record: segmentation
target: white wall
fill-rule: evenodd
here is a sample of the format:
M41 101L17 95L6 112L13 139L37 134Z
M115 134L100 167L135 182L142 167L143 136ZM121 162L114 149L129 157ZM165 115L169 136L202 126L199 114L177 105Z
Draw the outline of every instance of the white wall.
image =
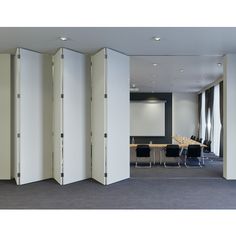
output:
M172 133L174 135L179 135L189 137L192 135L196 135L197 133L198 119L198 113L197 94L195 93L173 93L172 102L173 100L172 120L173 124Z
M1 54L0 57L0 179L10 179L11 177L11 170L10 163L11 165L10 138L10 124L11 120L10 107L10 88L11 84L10 82L11 78L10 67L10 55L6 54Z

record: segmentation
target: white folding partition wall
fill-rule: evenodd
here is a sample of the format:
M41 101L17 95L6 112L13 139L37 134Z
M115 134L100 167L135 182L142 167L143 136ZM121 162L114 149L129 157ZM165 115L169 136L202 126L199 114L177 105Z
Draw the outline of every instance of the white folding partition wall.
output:
M58 51L54 57L53 81L54 95L54 113L53 117L54 125L54 178L61 184L66 184L89 178L91 175L91 155L90 132L90 102L91 98L90 91L90 76L89 70L90 64L87 56L74 51L62 48Z
M10 140L10 123L11 119L10 108L10 90L11 82L10 84L11 79L10 66L10 55L6 54L0 54L0 179L10 179L11 177L11 163Z
M129 159L129 122L130 124L129 114L130 110L129 105L129 79L130 75L129 68L129 57L110 49L103 49L92 57L92 178L105 185L113 183L130 177Z
M15 60L14 98L15 118L14 133L15 139L14 154L15 152L14 165L14 174L17 184L23 184L38 181L52 177L52 63L51 56L23 49L17 49Z

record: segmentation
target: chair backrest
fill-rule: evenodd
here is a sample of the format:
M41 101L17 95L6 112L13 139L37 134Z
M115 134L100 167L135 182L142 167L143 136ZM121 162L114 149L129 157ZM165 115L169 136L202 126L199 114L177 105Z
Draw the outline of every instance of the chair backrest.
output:
M208 139L206 146L207 144L207 149L210 153L211 151L211 143L213 143L209 140Z
M193 134L191 137L192 140L195 140L196 138Z
M179 145L171 144L172 145L167 145L166 148L166 157L179 157L180 149Z
M207 145L207 142L209 141L205 140L204 140L203 144L206 145Z
M149 145L137 145L136 152L136 156L139 157L150 157L150 149Z
M197 144L191 144L193 145L189 145L188 148L187 153L187 157L200 157L201 155L201 146Z
M201 138L200 138L199 141L201 144L203 139Z

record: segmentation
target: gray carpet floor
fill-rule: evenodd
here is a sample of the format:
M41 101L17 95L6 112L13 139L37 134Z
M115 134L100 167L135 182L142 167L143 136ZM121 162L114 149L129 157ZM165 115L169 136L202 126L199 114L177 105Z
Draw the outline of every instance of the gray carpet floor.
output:
M222 158L217 157L212 153L208 153L210 154L205 154L207 158L206 160L205 158L205 165L201 168L186 168L182 162L181 168L166 168L162 165L157 164L152 166L152 168L135 168L134 165L131 165L131 173L130 171L131 178L156 178L161 179L161 178L165 179L168 178L197 178L202 179L207 178L222 178L223 174L223 162Z
M172 170L162 168L166 175L158 173L158 168L154 169L150 176L146 174L134 173L132 178L108 186L104 186L91 179L63 186L58 185L54 180L48 180L16 187L14 181L0 181L0 208L3 209L236 209L236 181L227 181L222 178L222 162L221 167L216 162L211 168L215 169L215 174L213 170L210 175L201 176L193 172L202 170L200 169L174 169L174 171L183 171L178 173L180 178L176 178L176 174L169 174ZM191 175L188 174L191 170Z
M60 186L53 180L49 180L21 186L16 186L13 182L5 181L0 181L0 208L3 209L236 209L236 181L227 181L223 179L133 179L129 179L108 186L104 186L92 180L87 180L64 186Z

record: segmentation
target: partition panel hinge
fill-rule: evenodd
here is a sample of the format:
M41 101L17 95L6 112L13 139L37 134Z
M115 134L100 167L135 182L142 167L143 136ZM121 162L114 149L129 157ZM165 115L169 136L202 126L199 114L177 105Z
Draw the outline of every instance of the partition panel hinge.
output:
M108 57L106 53L105 55L105 59L109 58Z
M63 99L64 98L64 94L61 94L61 98Z
M17 94L17 98L20 98L20 94Z
M107 138L107 133L104 133L104 138Z
M20 173L17 173L17 177L20 178Z
M107 173L104 173L104 177L107 178Z
M17 133L17 138L20 138L20 133Z
M90 62L90 66L92 67L92 62Z
M64 59L64 54L61 54L61 59Z
M61 138L64 138L64 133L61 133Z
M61 173L61 177L63 178L64 177L64 173Z
M20 59L21 57L19 53L17 56L17 59Z
M107 94L104 94L104 98L107 98Z

